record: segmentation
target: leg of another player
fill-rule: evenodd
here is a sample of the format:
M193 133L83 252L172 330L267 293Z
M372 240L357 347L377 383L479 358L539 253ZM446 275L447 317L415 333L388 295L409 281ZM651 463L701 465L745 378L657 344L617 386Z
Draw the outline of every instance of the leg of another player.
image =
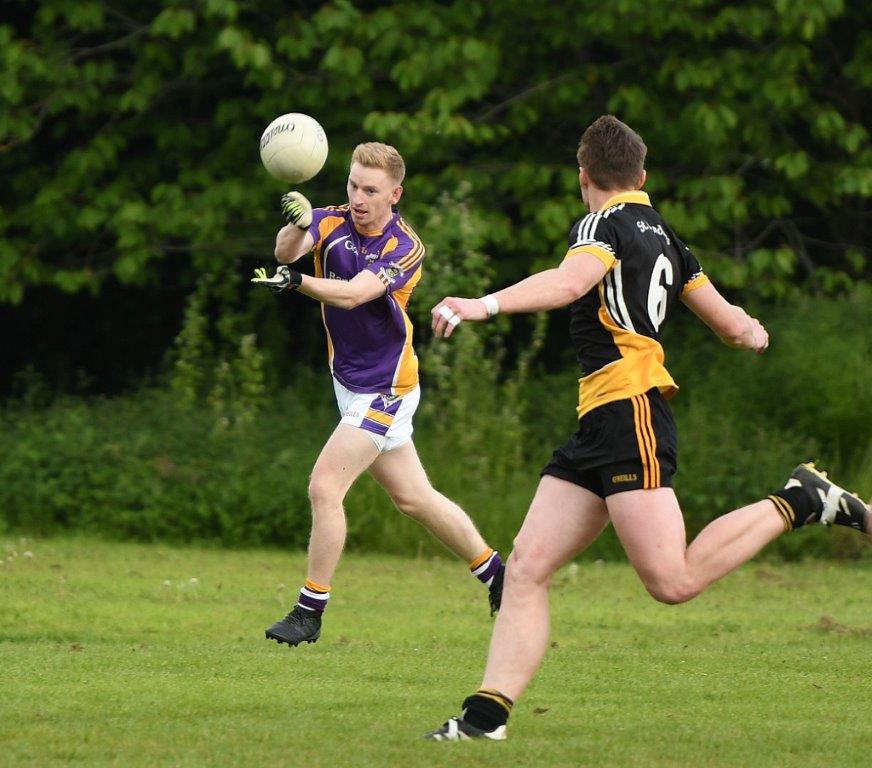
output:
M514 700L523 692L535 673L547 648L550 626L548 593L553 573L576 554L591 544L603 530L608 521L605 505L602 499L584 488L551 476L543 476L524 522L514 542L514 547L507 564L502 606L494 627L482 688L495 691Z
M486 549L487 545L472 521L463 509L432 487L418 456L414 443L410 440L402 445L378 456L369 468L369 472L386 491L400 511L420 523L450 550L470 563Z
M379 452L373 440L361 429L344 424L339 424L323 448L314 466L309 483L309 494L312 510L312 525L308 555L308 579L318 584L329 585L343 550L346 536L346 520L343 505L343 500L354 481L373 463Z
M610 517L619 538L631 562L650 594L659 601L671 604L682 603L696 596L708 586L750 559L768 543L784 532L784 523L771 500L763 500L733 511L714 520L687 546L683 516L672 488L653 489L629 491L609 496L606 501Z

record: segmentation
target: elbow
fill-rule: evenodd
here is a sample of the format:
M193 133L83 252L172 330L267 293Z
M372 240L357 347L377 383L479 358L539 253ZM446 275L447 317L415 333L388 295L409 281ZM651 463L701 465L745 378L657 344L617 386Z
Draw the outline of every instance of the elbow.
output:
M351 310L365 303L370 299L363 294L358 292L351 292L339 298L337 302L337 306L342 309Z
M589 291L589 286L577 282L567 283L564 289L560 306L565 306L583 297Z

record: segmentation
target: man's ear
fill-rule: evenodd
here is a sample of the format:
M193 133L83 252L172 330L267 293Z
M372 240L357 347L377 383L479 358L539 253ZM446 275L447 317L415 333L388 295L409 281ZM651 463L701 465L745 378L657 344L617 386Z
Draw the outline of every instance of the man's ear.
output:
M589 185L590 181L587 171L583 167L579 167L579 182L582 187L586 187Z
M396 205L400 199L403 192L403 186L398 186L394 188L391 197L391 204Z
M647 176L647 172L644 168L640 175L636 185L636 189L641 190L646 182Z

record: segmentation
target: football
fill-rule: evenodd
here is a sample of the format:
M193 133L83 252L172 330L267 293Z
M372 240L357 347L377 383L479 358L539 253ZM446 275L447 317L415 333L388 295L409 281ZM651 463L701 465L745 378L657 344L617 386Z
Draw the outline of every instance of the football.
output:
M265 168L275 178L284 182L294 184L306 181L314 177L323 167L328 151L327 137L321 125L310 116L299 113L288 113L276 118L265 128L260 141L260 157Z

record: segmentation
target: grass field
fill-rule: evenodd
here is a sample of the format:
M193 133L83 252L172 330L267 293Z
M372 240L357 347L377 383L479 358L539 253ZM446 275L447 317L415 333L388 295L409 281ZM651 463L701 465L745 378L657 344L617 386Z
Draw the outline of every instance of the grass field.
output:
M420 735L458 711L459 700L478 685L490 629L484 590L455 561L347 555L339 568L321 642L294 649L264 641L262 629L291 607L304 566L303 555L269 551L231 551L106 543L95 539L7 540L0 539L0 762L3 766L100 765L147 766L730 766L869 766L872 740L872 566L868 558L856 563L750 564L687 606L666 607L649 599L626 564L582 563L559 573L553 593L552 649L531 688L515 709L507 743L425 743Z

